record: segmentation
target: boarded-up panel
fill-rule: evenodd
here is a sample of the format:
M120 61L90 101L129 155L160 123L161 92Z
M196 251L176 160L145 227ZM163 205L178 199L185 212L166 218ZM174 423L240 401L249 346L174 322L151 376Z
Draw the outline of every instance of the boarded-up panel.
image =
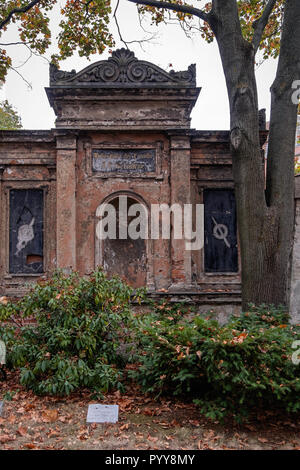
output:
M214 190L204 190L204 208L205 252L205 272L238 272L238 254L236 228L236 208L234 190Z
M106 239L104 242L103 265L106 272L109 276L116 274L118 275L130 285L134 287L141 287L146 285L146 251L145 240L141 239L133 240L130 239L124 240L119 239L115 240Z
M146 243L145 239L139 238L135 240L131 239L129 235L127 239L119 239L119 199L118 197L110 202L116 209L117 223L117 228L116 239L112 239L106 238L103 242L103 266L108 276L118 275L130 285L134 287L141 287L146 285L147 275L147 266ZM136 204L137 201L128 197L127 200L128 211L132 204ZM127 215L127 227L134 217Z
M43 272L43 190L33 189L10 190L10 223L9 246L9 272L15 274L31 274Z

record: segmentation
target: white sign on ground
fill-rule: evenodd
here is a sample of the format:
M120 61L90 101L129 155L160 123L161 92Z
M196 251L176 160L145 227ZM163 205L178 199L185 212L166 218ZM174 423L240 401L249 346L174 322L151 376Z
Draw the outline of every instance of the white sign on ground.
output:
M118 416L119 406L117 405L111 405L91 404L93 405L89 405L88 410L87 419L87 423L116 423L118 420Z
M6 362L6 347L5 343L1 340L0 341L0 365L4 365Z

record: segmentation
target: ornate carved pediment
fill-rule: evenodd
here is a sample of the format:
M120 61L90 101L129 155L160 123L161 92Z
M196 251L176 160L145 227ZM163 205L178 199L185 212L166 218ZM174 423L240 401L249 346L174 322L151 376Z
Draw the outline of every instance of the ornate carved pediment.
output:
M117 87L132 86L151 87L168 86L172 87L176 86L187 87L196 86L196 69L195 64L190 65L188 70L180 72L171 71L167 72L150 62L138 60L132 51L122 48L113 52L111 57L107 60L94 63L78 73L74 69L70 72L65 72L58 69L55 65L51 64L50 69L50 86L64 86L77 87L90 85L102 87L115 85Z

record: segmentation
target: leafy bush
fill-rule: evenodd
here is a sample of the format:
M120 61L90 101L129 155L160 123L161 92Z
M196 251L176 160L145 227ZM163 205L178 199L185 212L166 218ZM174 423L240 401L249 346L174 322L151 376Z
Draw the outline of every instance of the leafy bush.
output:
M133 318L130 311L130 300L132 289L116 277L109 279L99 269L88 278L80 278L75 272L67 276L58 271L51 280L36 285L30 293L17 303L9 303L0 306L0 336L7 343L8 366L20 368L20 382L38 394L66 395L78 388L87 387L100 392L115 387L121 388L122 374L120 370L121 358L118 352L121 338L125 336ZM22 325L23 320L33 317L36 323Z
M133 375L146 392L167 393L192 397L206 417L221 419L228 413L233 413L239 420L258 405L270 407L282 407L288 411L300 411L300 366L293 364L291 357L293 353L292 344L295 339L300 338L300 328L287 324L287 315L284 310L262 306L258 308L253 306L239 317L232 317L225 326L219 326L215 320L206 320L198 316L186 318L178 307L172 308L165 305L158 314L158 308L153 315L141 317L138 329L139 349L137 349L139 368Z

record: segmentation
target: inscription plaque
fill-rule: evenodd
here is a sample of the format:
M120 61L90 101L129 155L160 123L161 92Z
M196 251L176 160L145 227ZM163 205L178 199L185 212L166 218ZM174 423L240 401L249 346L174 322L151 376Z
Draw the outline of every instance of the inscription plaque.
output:
M121 149L123 150L115 149L94 149L92 152L92 168L94 172L109 173L138 173L136 174L152 173L156 171L156 149Z
M116 423L118 420L118 414L119 406L117 405L111 405L91 404L93 405L89 405L88 410L87 419L87 423Z

